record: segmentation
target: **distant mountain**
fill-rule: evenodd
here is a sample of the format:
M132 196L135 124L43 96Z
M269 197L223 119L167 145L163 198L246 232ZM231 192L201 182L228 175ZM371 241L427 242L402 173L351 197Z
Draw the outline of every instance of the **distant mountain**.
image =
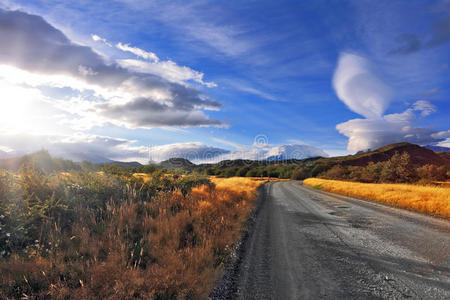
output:
M109 163L113 161L99 154L95 154L91 152L86 152L88 153L76 151L78 152L68 150L70 151L65 151L51 152L51 155L57 157L63 157L63 158L71 160L75 162L87 161L91 162L95 164Z
M269 161L278 161L292 159L303 159L313 157L328 157L328 154L322 150L312 146L306 145L283 145L271 148L267 153L265 159Z
M81 169L80 165L70 160L59 158L50 157L52 156L47 152L49 151L42 150L37 152L18 157L12 157L8 158L0 159L0 168L9 170L16 171L25 163L32 163L36 166L41 169L45 172L49 173L53 171L60 171L77 170Z
M117 166L125 168L138 168L144 166L140 163L135 161L130 162L114 161L111 160L107 162L107 164L111 164Z
M195 167L196 165L190 161L184 158L170 158L170 159L160 162L159 165L160 167L170 169L178 168Z
M450 152L450 148L448 147L437 146L431 145L426 145L428 146L423 146L426 148L431 150L435 152Z

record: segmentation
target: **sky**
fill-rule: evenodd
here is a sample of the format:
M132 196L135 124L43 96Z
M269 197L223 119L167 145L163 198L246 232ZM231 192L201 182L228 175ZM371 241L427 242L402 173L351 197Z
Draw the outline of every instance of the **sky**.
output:
M450 146L450 1L153 1L131 0L85 1L55 0L0 0L0 156L9 156L47 149L54 155L79 160L159 161L172 157L183 157L199 162L234 158L263 159L275 156L297 157L345 155L403 141L424 145Z

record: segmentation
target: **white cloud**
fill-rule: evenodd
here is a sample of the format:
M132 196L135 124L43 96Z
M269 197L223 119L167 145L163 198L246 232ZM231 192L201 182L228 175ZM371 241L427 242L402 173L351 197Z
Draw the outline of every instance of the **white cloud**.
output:
M390 102L390 88L376 77L368 61L360 56L353 54L343 53L340 57L333 79L333 85L337 95L351 110L367 118L364 119L354 119L338 124L336 128L340 133L348 137L347 149L354 152L362 150L374 149L392 143L403 141L418 144L434 144L440 141L437 133L427 128L419 128L413 127L418 120L417 111L423 118L436 111L436 107L426 100L419 100L403 112L383 115Z
M234 88L247 93L252 94L271 101L286 101L278 97L276 97L266 92L262 91L240 81L231 80L227 80L225 81L229 84Z
M99 42L99 41L102 42L107 45L107 46L112 47L112 46L106 39L99 36L95 34L91 34L91 37L94 41Z
M187 143L176 143L150 147L149 152L149 156L151 161L159 162L171 158L184 158L189 160L193 162L201 162L215 160L221 157L225 154L229 153L229 151L224 149L208 146L202 143L196 142L189 142Z
M88 76L94 76L98 74L98 72L94 72L92 69L92 68L80 65L78 68L79 73L83 76L85 77Z
M349 138L347 149L353 152L363 150L374 149L392 143L403 141L418 144L432 144L438 141L432 136L433 131L426 128L417 128L413 127L416 117L412 109L409 109L404 112L399 114L388 114L379 119L354 119L337 125L336 127L339 132Z
M317 156L328 156L328 154L317 148L306 145L281 145L265 148L239 146L236 151L231 151L221 148L208 146L202 143L196 142L190 142L188 143L177 143L151 147L149 151L150 155L150 159L157 162L176 157L185 158L195 163L213 163L225 160L241 159L250 160L264 160L269 159L284 160L293 158L300 159Z
M217 87L217 84L213 82L207 82L203 81L204 73L196 71L186 66L181 66L170 60L164 61L160 61L159 57L154 53L137 47L133 47L128 44L124 44L120 42L114 47L124 52L129 52L147 61L136 59L120 59L116 61L120 66L133 72L156 75L161 77L169 81L180 84L184 84L188 81L193 81L208 87ZM112 45L107 40L94 34L95 35L91 35L94 41L102 41L108 45Z
M390 88L386 85L374 74L368 61L362 57L354 54L346 53L342 53L339 58L338 64L333 77L333 86L340 100L344 102L351 110L369 119L380 118L388 106L390 101Z
M119 43L116 44L116 48L117 48L125 52L129 52L134 54L139 57L155 62L158 62L159 60L158 56L155 53L146 51L142 49L135 47L133 47L128 44L123 44L119 42Z
M443 131L437 132L432 134L432 137L437 138L442 138L448 136L450 136L450 130L446 130L448 131Z
M203 81L204 74L185 66L179 66L174 62L169 60L167 61L153 62L155 63L132 59L122 59L117 61L119 65L125 68L136 72L156 75L166 79L172 82L183 84L187 81L193 81L208 87L215 87L218 85L213 82L207 82Z
M230 146L236 149L239 149L245 147L243 146L233 142L218 138L212 138L213 141L226 145Z
M429 102L425 100L418 100L413 104L413 108L415 111L419 111L421 112L421 116L427 116L437 111L435 106Z
M446 139L438 143L437 146L446 147L450 148L450 138L446 138Z
M30 86L37 89L50 88L69 88L73 95L69 101L53 97L53 106L70 118L65 124L75 124L82 120L81 125L77 129L110 123L132 128L149 128L157 126L223 126L220 121L210 118L202 111L206 109L220 109L220 103L202 94L196 89L170 81L160 75L137 72L124 68L116 63L109 63L90 47L79 45L70 40L60 31L38 16L19 11L11 11L0 9L0 21L6 26L0 26L0 72L14 71L4 76L3 81L14 87ZM141 106L140 116L147 115L136 122L131 115L124 116L125 113L133 113L137 103L144 104L143 98L148 105ZM118 107L129 109L121 114L115 113ZM105 40L98 36L91 36L95 40Z
M5 151L4 156L17 156L45 149L49 151L51 155L77 161L87 160L98 163L110 160L127 161L137 161L144 164L150 161L158 162L172 158L184 158L196 163L213 163L224 160L234 159L261 160L270 159L283 160L293 158L299 159L316 156L329 156L323 150L307 145L280 145L267 148L246 147L240 146L235 152L197 142L178 143L154 146L135 146L136 141L118 138L83 133L79 132L68 135L40 135L24 133L18 134L11 134L0 131L0 151Z
M290 145L282 145L269 148L265 155L268 158L275 157L279 159L287 159L294 158L301 159L305 158L319 156L326 157L329 155L322 150L312 146L306 145L297 145L294 144Z

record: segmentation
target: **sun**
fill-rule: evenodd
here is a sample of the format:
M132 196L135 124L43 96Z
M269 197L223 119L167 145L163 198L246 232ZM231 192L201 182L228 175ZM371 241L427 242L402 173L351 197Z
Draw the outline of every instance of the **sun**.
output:
M42 120L38 122L36 107L40 98L42 97L36 89L18 85L12 84L4 80L0 80L0 122L1 130L9 133L16 132L33 132L42 127Z

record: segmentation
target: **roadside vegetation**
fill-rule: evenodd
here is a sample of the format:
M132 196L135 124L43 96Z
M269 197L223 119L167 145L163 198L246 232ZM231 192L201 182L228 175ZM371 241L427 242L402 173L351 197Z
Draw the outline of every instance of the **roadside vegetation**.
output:
M105 166L90 166L91 170L76 167L72 169L70 163L58 160L54 161L44 154L47 168L42 168L42 162L32 157L23 162L17 171L0 170L0 299L133 299L201 299L207 297L240 236L257 194L256 189L263 182L249 179L210 179L204 176L171 174L152 166L137 170L146 176L133 176L135 170ZM54 168L53 162L64 163L63 167Z
M202 299L207 297L240 236L256 198L258 185L274 178L304 180L305 184L333 192L385 202L396 206L450 218L450 194L445 186L450 178L449 166L450 156L443 153L439 154L415 145L400 143L365 153L345 157L276 161L225 161L215 164L195 165L184 159L174 159L160 164L118 163L95 164L88 162L75 162L51 157L46 151L0 161L0 299L64 299L68 298L77 299Z
M375 163L370 161L366 167L336 165L325 172L321 173L318 177L330 179L348 180L369 183L415 183L428 184L437 181L444 181L450 178L450 172L448 166L437 166L432 164L428 164L418 167L413 165L409 154L405 152L401 154L397 152L388 160Z
M409 183L428 184L450 180L450 153L437 153L416 145L405 143L399 143L386 146L376 150L348 156L325 158L318 157L299 160L293 159L278 161L247 161L243 160L225 161L211 165L201 165L188 168L192 173L226 178L235 176L256 177L268 177L284 179L302 180L308 178L313 177L371 183Z
M450 218L450 188L443 186L438 186L427 185L429 186L406 184L390 184L380 183L382 184L352 182L336 180L332 180L317 178L309 178L303 181L304 184L315 188L324 190L344 195L362 198L386 203L395 206L423 213L435 215L447 218Z

